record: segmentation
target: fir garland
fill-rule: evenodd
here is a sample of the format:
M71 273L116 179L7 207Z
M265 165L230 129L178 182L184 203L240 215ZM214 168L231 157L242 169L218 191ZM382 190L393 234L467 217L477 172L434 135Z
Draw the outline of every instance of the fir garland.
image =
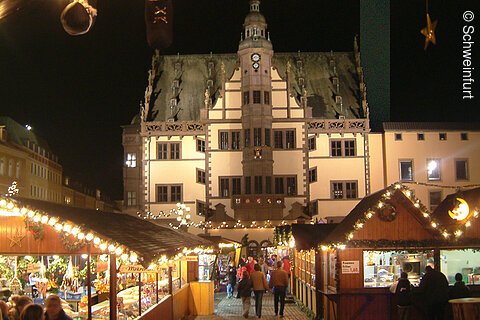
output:
M467 247L470 246L480 246L480 239L476 238L463 238L456 241L441 239L413 240L389 240L385 239L373 240L351 240L347 242L347 247L360 248L393 248L397 249L410 248L433 248L440 247L451 248L457 246Z
M44 232L44 227L42 223L38 222L38 223L30 221L28 218L25 218L24 220L26 229L32 233L35 240L43 240L45 231Z
M69 252L73 252L78 250L84 246L86 245L86 241L84 239L80 240L76 239L75 237L74 241L70 236L65 234L66 233L60 232L62 233L59 233L61 241L63 245Z

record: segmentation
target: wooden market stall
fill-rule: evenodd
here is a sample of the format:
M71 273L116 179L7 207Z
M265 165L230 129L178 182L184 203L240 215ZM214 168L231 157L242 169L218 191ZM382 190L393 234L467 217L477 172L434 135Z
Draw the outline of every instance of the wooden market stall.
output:
M323 306L321 296L318 292L318 288L323 286L324 273L326 272L325 266L325 262L321 260L322 257L319 245L330 233L336 226L336 224L293 224L291 228L295 246L293 252L293 291L296 297L314 318L319 318L323 313Z
M320 244L325 269L323 285L318 291L323 297L324 319L396 319L396 301L388 289L398 278L402 271L407 272L410 281L414 286L418 286L426 266L430 265L445 273L450 281L455 273L460 271L464 274L472 277L470 283L477 281L475 273L480 270L480 258L478 252L480 245L480 226L476 219L478 215L478 192L470 198L473 205L467 214L468 218L462 222L456 222L451 226L443 211L454 210L459 207L448 197L434 214L430 214L426 208L414 195L412 190L401 184L395 184L364 198L334 229ZM425 315L420 291L414 289L414 294L418 294L419 299L414 299L414 307L411 315L413 319L423 319ZM470 255L470 261L458 251L467 250ZM460 265L469 263L475 265L468 268ZM465 199L471 193L464 192Z
M171 314L162 313L162 319L173 319L176 311L179 318L191 312L188 308L190 294L186 293L183 304L187 306L183 310L175 311L173 305L175 287L180 292L186 283L198 277L198 268L190 268L198 265L196 254L209 249L211 242L191 234L155 224L129 215L73 207L31 199L0 197L0 293L6 295L16 292L22 292L32 295L35 299L33 288L38 288L38 297L36 302L41 302L51 292L60 293L68 303L75 305L73 309L76 319L117 319L118 314L134 318L141 317L159 318L160 302L169 302L167 308ZM49 270L63 258L68 262L68 266L54 272ZM7 273L14 274L10 279L1 275ZM79 275L83 272L84 276L82 281ZM15 270L8 270L10 265Z

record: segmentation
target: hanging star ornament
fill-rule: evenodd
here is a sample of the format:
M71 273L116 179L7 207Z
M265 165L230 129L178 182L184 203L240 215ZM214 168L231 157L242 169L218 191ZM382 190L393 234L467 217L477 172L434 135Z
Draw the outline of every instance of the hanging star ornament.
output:
M436 20L432 23L429 15L428 13L426 14L427 26L421 30L421 32L425 37L425 41L424 50L426 50L430 42L433 44L436 44L435 29L437 25L438 20Z
M12 237L8 237L8 238L11 242L10 243L10 247L15 247L13 246L18 245L21 249L21 242L25 237L24 233L22 236L19 231L17 227L15 233Z

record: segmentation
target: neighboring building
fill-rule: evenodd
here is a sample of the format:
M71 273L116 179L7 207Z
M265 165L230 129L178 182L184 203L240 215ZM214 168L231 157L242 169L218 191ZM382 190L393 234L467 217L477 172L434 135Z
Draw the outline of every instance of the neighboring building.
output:
M408 184L415 192L416 195L432 212L447 195L453 193L457 188L468 186L472 187L480 185L480 123L452 123L390 122L384 124L383 146L384 166L384 186L388 185L398 181Z
M52 152L47 142L30 130L8 117L0 117L0 129L1 133L0 146L0 193L5 194L13 181L17 181L17 185L19 190L19 196L29 198L59 203L62 203L62 167L58 162L58 158Z
M57 203L63 203L77 207L95 209L106 211L115 211L117 206L111 201L102 196L99 190L92 192L77 183L72 185L67 177L63 185L63 171L56 155L53 154L47 142L37 135L30 127L21 125L9 117L0 117L0 194L6 194L13 182L17 181L18 196L21 197Z
M345 215L369 192L368 111L357 43L354 52L338 53L275 53L267 31L267 24L259 9L259 1L253 0L244 23L244 31L237 54L154 56L145 98L145 106L129 126L124 126L123 141L125 157L124 178L124 203L127 213L150 212L156 214L173 209L178 201L192 207L192 219L197 222L206 220L216 224L230 222L229 226L279 224L284 220L294 220L299 217ZM254 229L230 236L238 240L246 232L252 235ZM271 233L253 236L261 241L271 237Z

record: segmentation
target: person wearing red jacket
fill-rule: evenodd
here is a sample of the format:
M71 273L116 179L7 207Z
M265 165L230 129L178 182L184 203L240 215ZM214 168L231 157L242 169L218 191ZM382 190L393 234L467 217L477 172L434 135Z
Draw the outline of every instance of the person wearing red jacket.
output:
M291 275L291 265L290 261L289 256L284 256L282 259L283 265L283 269L288 275L288 280L289 278L288 284L286 289L286 293L288 296L289 292Z

